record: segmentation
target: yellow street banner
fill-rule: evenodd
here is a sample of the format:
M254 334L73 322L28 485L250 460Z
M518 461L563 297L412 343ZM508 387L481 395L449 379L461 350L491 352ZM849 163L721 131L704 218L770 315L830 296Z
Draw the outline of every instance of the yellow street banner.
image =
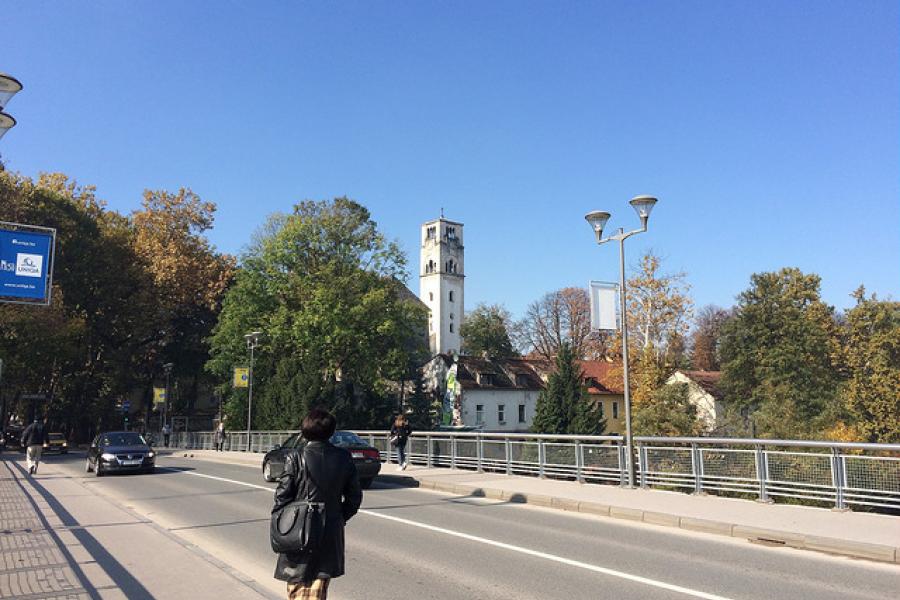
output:
M248 387L249 375L249 368L245 367L235 367L234 372L233 387Z
M154 397L154 406L158 407L166 403L166 392L165 388L153 387Z

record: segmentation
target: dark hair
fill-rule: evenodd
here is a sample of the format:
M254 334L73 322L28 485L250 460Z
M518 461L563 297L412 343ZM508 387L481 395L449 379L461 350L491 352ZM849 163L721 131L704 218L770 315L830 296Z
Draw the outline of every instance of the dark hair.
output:
M327 441L334 433L336 429L336 420L334 416L326 410L322 408L313 408L304 418L301 424L302 436L309 441Z

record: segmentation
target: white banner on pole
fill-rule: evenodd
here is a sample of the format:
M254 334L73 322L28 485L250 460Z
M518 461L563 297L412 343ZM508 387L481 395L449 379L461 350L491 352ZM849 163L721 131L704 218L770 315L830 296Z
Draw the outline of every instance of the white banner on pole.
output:
M591 281L589 285L590 293L591 325L591 329L595 331L603 330L614 331L619 330L619 315L617 298L619 286L615 283Z

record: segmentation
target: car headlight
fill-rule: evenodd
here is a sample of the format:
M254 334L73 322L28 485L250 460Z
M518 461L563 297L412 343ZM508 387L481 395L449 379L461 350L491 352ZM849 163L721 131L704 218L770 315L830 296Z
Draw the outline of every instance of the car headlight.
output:
M101 458L106 461L114 461L117 459L116 458L115 454L109 453L101 453Z
M48 448L49 446L49 444L45 443L43 444L43 448Z
M67 442L64 441L62 444L63 447L67 447Z
M155 454L153 451L151 451L146 454L147 459L148 458L154 458Z

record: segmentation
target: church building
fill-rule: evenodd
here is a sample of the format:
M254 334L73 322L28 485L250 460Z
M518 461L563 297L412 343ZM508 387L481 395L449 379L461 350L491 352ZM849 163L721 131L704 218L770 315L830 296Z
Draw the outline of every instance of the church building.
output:
M461 347L461 339L460 330L464 315L464 261L463 224L442 218L422 224L421 233L420 270L420 287L419 298L429 308L428 337L431 354L459 354Z

